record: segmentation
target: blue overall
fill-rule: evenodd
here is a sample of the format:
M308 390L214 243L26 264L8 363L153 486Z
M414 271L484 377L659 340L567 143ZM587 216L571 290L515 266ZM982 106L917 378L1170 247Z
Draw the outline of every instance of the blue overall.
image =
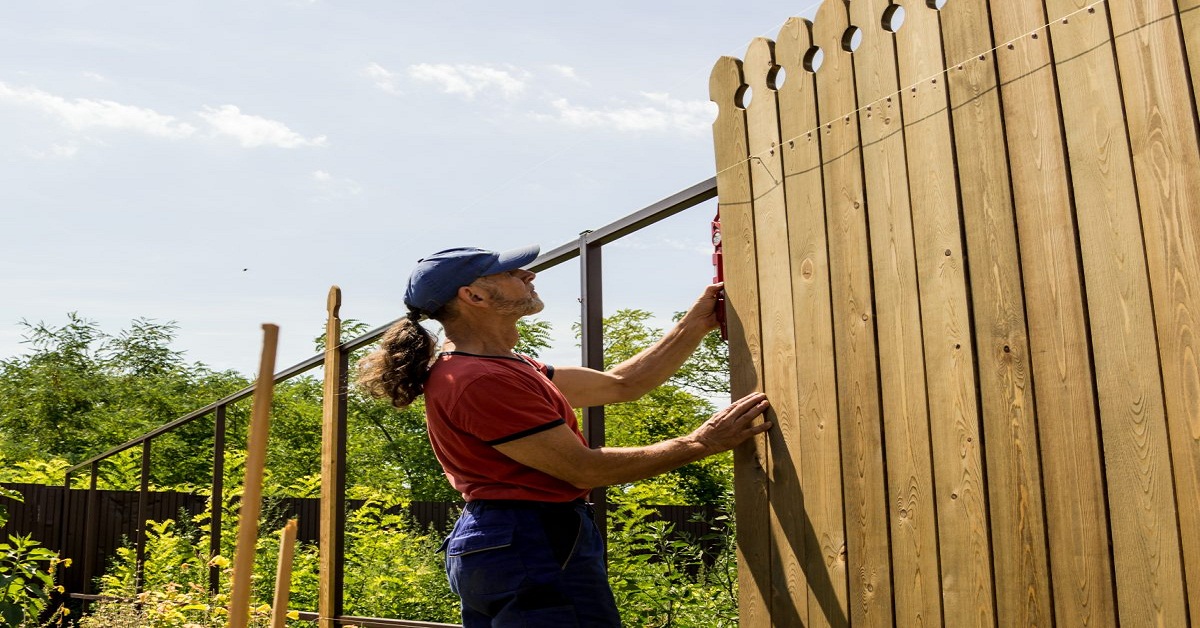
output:
M620 619L607 577L602 540L594 523L592 507L581 500L564 504L501 500L477 500L468 503L443 546L446 551L446 569L451 589L461 598L463 628L498 627L560 628L583 627L606 628L621 626Z

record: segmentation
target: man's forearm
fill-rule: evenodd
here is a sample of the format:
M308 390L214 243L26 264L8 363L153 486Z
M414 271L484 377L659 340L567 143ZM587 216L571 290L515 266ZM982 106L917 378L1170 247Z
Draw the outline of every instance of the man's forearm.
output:
M642 447L605 447L593 449L585 471L581 471L581 477L572 479L573 483L584 488L622 484L641 480L673 470L715 453L691 435L668 440Z
M698 321L686 317L677 323L661 338L652 345L629 359L614 366L609 372L620 379L628 393L627 399L637 399L672 376L691 355L711 329Z

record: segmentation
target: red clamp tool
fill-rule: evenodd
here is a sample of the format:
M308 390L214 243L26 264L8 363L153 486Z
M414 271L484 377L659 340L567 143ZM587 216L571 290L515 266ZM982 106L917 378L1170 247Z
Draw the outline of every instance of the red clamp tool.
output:
M714 282L724 282L722 240L719 210L711 223L711 238L714 249L712 259L715 273ZM726 299L724 289L719 294L715 309L715 313L720 326L720 331L722 340L728 341L728 330L726 308Z

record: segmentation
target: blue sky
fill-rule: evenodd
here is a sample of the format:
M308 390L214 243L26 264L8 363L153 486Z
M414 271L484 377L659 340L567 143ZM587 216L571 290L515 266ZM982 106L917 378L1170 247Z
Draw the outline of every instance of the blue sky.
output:
M536 242L549 249L713 175L708 70L723 53L741 57L752 37L774 35L790 15L813 15L814 2L731 1L566 3L516 1L431 3L305 0L95 2L50 0L7 4L0 12L0 305L0 358L22 354L20 319L60 326L72 310L115 333L137 317L176 322L187 359L251 374L257 365L263 321L281 325L280 367L313 355L312 338L323 331L325 294L332 283L344 288L343 316L378 325L400 316L403 282L416 259L437 249L466 245L503 249ZM712 276L707 226L716 206L711 202L605 249L605 311L637 306L665 317L688 304ZM578 318L578 265L570 263L537 279L558 342L547 358L560 363L578 360L569 325Z

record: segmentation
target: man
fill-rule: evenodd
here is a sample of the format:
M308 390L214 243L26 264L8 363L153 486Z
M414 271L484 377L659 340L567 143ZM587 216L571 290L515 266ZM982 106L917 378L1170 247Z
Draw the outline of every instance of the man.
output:
M721 285L710 286L676 325L650 348L605 372L570 365L556 369L512 351L518 341L517 320L544 309L533 285L534 273L521 268L536 259L540 248L533 246L503 252L469 248L448 249L420 260L409 278L404 299L410 314L386 332L379 348L361 362L359 381L368 391L402 408L424 393L429 435L434 451L452 485L462 493L467 505L444 546L451 589L461 598L463 626L620 626L620 621L605 570L602 542L585 499L590 488L638 481L730 449L771 426L754 420L768 408L765 395L754 393L721 410L690 434L642 447L589 449L572 409L637 399L672 375L717 324L715 306ZM440 352L435 351L435 337L418 324L424 316L441 322L446 337Z

